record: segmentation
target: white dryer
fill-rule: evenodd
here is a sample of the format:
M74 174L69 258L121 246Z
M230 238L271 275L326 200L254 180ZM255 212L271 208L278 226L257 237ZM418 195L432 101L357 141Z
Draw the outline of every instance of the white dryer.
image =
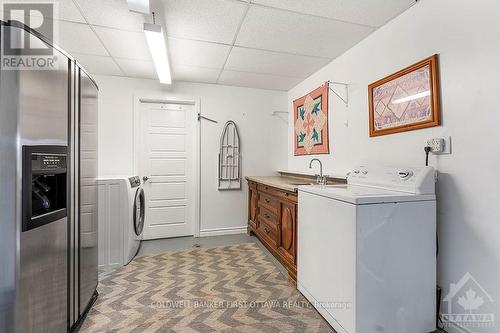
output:
M99 188L99 269L104 270L113 269L127 264L135 257L139 250L143 234L145 211L145 202L144 191L141 186L141 179L137 176L130 177L103 178L98 180Z
M435 171L432 167L412 168L375 168L359 167L349 174L347 185L325 185L300 186L298 198L298 243L297 282L298 288L338 333L391 332L421 333L434 331L436 318L436 218Z

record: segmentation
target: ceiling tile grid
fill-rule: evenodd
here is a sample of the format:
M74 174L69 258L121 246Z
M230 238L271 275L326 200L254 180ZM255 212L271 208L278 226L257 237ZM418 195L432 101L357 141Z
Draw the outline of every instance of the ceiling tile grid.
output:
M219 78L218 83L228 85L256 88L274 90L286 91L292 88L303 80L300 78L287 77L265 74L242 72L227 70L223 70Z
M76 53L72 53L72 55L88 72L93 73L98 73L103 75L107 75L122 76L123 74L121 70L113 60L110 56L102 56L83 54Z
M216 83L220 73L220 69L216 69L200 67L181 65L173 66L173 77L178 81L198 82L205 83Z
M347 22L374 27L380 27L388 21L398 15L411 6L416 3L416 0L385 0L381 1L369 0L295 0L252 0L252 3L265 6L287 10L299 13L317 16Z
M228 44L232 43L235 34L243 17L247 4L239 1L217 0L163 0L164 14L164 19L168 36Z
M79 7L83 14L89 24L97 26L102 26L112 28L139 32L143 32L144 15L134 12L129 11L126 0L73 0L75 4Z
M130 59L122 58L118 58L114 57L116 62L122 70L125 76L131 77L151 79L156 79L157 77L156 71L154 65L153 61Z
M249 72L305 78L319 69L332 60L328 58L312 57L274 52L270 51L255 49L238 47L234 47L231 52L224 69Z
M106 47L106 48L112 57L117 57L140 60L147 60L151 61L151 55L143 32L135 32L127 31L105 27L93 26L94 30L96 34Z
M185 65L221 69L224 65L224 63L231 48L229 45L184 39L169 37L167 41L171 62L175 65Z
M54 4L54 13L49 16L43 17L46 19L53 19L70 21L75 22L86 23L82 15L73 1L63 0L51 0L50 2ZM32 0L18 0L14 1L0 1L0 12L3 8L3 2L30 3L37 2ZM41 13L35 11L30 14L34 17L38 16L41 17ZM44 15L48 15L45 12Z
M185 81L209 83L278 90L288 90L353 46L384 24L413 5L416 0L307 0L151 0L151 8L156 11L157 23L163 24L167 37L167 44L174 81ZM56 16L58 24L57 43L69 52L93 74L113 75L153 79L158 79L143 32L143 23L152 21L151 15L144 15L129 11L125 0L56 0L58 9Z
M70 53L79 53L93 55L109 56L108 52L101 41L89 25L64 21L59 21L58 26L58 38L55 42Z
M236 41L236 45L241 46L304 55L326 57L332 59L341 54L375 30L371 27L316 17L303 15L296 13L261 7L252 7L249 11Z

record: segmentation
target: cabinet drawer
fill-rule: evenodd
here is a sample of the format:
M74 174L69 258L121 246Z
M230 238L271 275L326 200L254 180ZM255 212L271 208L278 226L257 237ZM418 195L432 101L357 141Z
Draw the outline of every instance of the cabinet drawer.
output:
M273 187L266 185L262 184L258 184L257 187L258 191L262 192L266 192L270 195L274 196L281 191Z
M268 185L259 184L258 183L257 188L260 194L267 194L267 196L272 198L276 200L279 199L284 199L297 203L297 193L285 191L268 186Z
M277 193L277 197L281 199L284 199L292 202L297 203L298 199L298 197L296 193L287 192L283 191L281 191Z
M270 211L272 213L276 215L278 215L279 207L279 202L277 198L263 192L259 192L259 206Z
M277 229L278 227L278 215L273 212L265 207L260 207L259 210L259 218L260 220L264 220L269 224L275 228Z
M275 248L277 248L278 244L278 229L277 225L274 225L261 218L259 214L259 218L258 231L264 239L270 245L274 247Z

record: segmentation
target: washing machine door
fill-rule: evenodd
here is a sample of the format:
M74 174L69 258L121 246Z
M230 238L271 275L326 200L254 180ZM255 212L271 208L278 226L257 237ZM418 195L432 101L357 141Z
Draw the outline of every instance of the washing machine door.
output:
M133 221L134 225L134 229L137 236L141 235L144 227L145 205L145 198L144 191L142 188L138 188L136 192L134 203L134 217Z

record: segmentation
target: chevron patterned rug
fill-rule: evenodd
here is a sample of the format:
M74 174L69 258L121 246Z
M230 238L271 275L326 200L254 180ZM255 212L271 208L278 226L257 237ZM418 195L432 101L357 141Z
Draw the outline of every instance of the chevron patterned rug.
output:
M259 247L251 242L237 245L213 248L204 248L139 257L126 266L102 277L98 289L100 296L82 326L81 332L180 332L184 333L195 332L333 332L328 325L300 293L292 287Z

